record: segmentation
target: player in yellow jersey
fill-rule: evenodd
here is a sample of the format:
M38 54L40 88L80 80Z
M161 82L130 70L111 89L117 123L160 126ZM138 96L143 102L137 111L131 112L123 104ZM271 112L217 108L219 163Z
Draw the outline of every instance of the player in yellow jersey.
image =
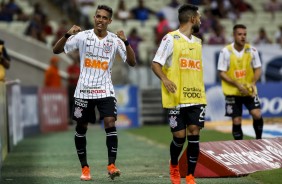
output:
M235 140L239 140L243 139L243 134L241 126L242 118L242 109L243 105L248 109L253 119L253 125L256 135L256 139L262 139L263 123L263 119L261 114L259 98L257 92L256 83L259 79L261 75L261 63L257 49L246 43L247 30L246 25L238 24L233 27L233 32L234 42L224 47L220 53L218 63L218 67L219 75L222 81L222 87L226 100L226 116L232 117L232 133Z
M206 101L203 77L202 48L201 40L191 34L199 32L200 22L200 14L196 5L184 4L178 10L180 26L178 30L171 32L164 36L152 63L152 69L162 82L162 102L163 108L167 109L168 115L168 122L170 126L173 137L173 139L170 145L170 179L172 184L180 184L181 180L178 163L178 159L187 136L188 141L187 154L188 166L189 164L186 180L186 184L195 184L194 173L198 158L199 152L199 137L201 128L204 127Z

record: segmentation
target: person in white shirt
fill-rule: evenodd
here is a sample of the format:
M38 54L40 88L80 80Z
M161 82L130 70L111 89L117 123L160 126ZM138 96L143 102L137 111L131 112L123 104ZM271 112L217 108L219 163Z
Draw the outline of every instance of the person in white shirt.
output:
M108 164L107 168L109 176L113 179L120 174L120 170L116 168L115 163L117 154L118 140L115 124L117 113L115 94L111 78L111 71L116 54L119 54L123 61L133 67L136 63L135 54L128 41L123 31L119 31L115 34L106 30L111 22L113 13L112 8L105 5L99 5L94 16L94 29L82 31L80 27L75 25L53 46L53 51L56 55L63 52L68 53L74 50L78 50L80 55L80 74L74 96L73 118L77 123L75 137L75 144L77 152L82 168L81 180L91 180L90 169L87 162L86 145L86 135L88 123L96 119L94 109L96 105L100 114L100 119L104 121L104 125L106 134L106 143L108 150Z
M242 118L242 106L244 105L249 111L253 119L253 125L256 135L256 139L261 139L263 130L263 120L260 107L260 103L257 91L256 84L259 79L261 75L261 63L257 49L252 46L246 42L247 31L246 25L238 24L233 27L233 34L234 42L228 45L221 50L219 57L218 63L218 67L219 75L221 79L223 92L225 96L226 106L226 116L232 117L232 133L235 140L239 140L243 139L243 134L241 126Z

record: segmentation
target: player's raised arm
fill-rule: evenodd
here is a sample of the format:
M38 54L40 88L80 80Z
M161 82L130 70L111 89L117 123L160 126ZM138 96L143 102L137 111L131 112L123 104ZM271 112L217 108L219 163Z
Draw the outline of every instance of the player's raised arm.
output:
M58 41L54 46L53 49L53 53L55 54L59 54L63 52L64 51L64 47L66 42L70 36L74 35L81 31L81 28L79 26L75 25L73 25L71 29L59 40Z
M124 31L120 30L122 31L117 31L117 33L116 33L119 38L124 42L126 48L127 54L127 62L131 67L132 65L132 67L136 65L136 61L135 54L132 48L127 40L126 35L125 37Z

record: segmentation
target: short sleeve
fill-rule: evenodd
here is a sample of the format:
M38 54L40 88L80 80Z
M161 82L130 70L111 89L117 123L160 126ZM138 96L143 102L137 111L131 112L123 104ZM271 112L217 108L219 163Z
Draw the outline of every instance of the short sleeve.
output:
M173 49L173 37L170 35L168 34L164 36L157 51L155 56L153 60L153 61L158 63L162 65L162 66L166 64L167 59L171 56Z

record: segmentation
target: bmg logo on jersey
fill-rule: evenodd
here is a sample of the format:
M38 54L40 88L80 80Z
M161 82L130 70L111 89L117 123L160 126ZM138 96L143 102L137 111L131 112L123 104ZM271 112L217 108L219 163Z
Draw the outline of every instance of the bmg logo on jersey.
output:
M183 69L189 69L194 70L201 71L201 62L200 60L196 60L184 58L180 58L179 60L180 64L180 68Z
M107 61L103 61L87 58L85 58L84 62L84 66L87 68L91 68L100 69L106 71L108 68L108 63Z

